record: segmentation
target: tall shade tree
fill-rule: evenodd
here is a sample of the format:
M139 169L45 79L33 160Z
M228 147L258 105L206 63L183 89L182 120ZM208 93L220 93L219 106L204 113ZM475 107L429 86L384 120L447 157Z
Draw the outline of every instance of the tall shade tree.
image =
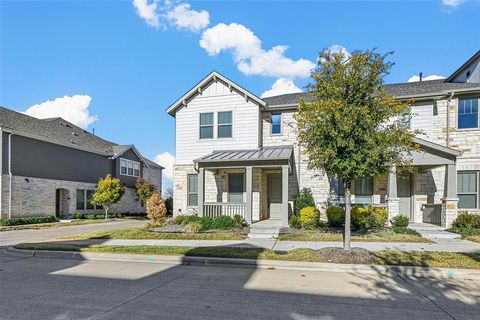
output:
M114 178L109 174L104 178L100 178L95 191L91 200L92 204L101 205L103 206L105 213L105 220L108 216L108 211L112 205L120 200L124 193L124 189L121 182L118 178Z
M408 166L411 159L411 152L418 147L412 140L416 132L409 131L408 121L401 121L409 111L409 103L397 101L383 90L382 85L393 64L385 60L390 53L383 55L370 50L353 52L349 57L342 53L335 53L325 49L319 56L317 66L311 73L312 82L306 86L311 95L308 101L301 99L298 111L295 117L298 123L299 141L308 158L308 166L312 169L323 169L329 177L335 177L343 184L345 192L345 216L344 249L350 250L351 188L354 180L388 173L392 166Z

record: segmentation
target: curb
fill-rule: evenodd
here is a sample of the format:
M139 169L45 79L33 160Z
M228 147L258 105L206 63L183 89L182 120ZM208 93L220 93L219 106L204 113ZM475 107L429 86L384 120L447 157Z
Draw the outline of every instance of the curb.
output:
M11 252L24 253L28 253L35 258L67 259L99 261L139 262L144 263L179 265L187 265L252 268L257 269L311 271L349 273L355 273L383 275L399 275L417 277L434 277L451 278L459 276L480 276L480 270L470 269L433 268L425 267L399 266L371 265L344 264L309 262L285 261L226 258L182 256L172 256L132 254L96 253L63 251L31 250L17 249L10 246L7 250Z

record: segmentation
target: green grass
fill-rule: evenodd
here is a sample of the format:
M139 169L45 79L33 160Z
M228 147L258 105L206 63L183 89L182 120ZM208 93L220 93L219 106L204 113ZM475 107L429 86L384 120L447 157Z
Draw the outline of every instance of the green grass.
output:
M0 232L9 231L19 230L38 229L58 228L59 227L70 226L90 224L96 224L101 223L118 221L122 221L123 219L114 218L116 219L107 219L109 220L99 219L79 220L68 222L56 222L36 224L31 224L11 226L0 226Z
M73 239L77 240L94 239L146 239L169 240L244 240L246 236L242 236L237 230L228 230L205 233L194 233L190 234L186 233L173 233L157 232L151 231L143 227L131 227L133 228L118 229L89 233L64 237L64 239Z
M480 229L478 228L458 228L452 227L452 228L448 230L448 231L456 233L461 234L463 239L464 239L480 243Z
M98 245L67 244L57 243L24 243L14 246L18 249L41 250L85 252L102 253L141 254L176 256L187 256L235 258L289 261L318 262L326 262L325 258L312 249L296 249L286 252L276 252L272 250L259 248L204 247L153 246L120 246ZM391 251L372 252L374 259L374 264L383 265L393 265L471 269L480 269L480 256L472 254L437 252L413 252Z
M418 233L410 229L409 229L403 233L394 233L382 231L374 231L363 234L357 233L352 233L352 241L359 242L396 242L419 243L429 243L430 241L421 237ZM280 234L277 240L294 241L343 241L343 236L341 231L330 231L321 229L319 230L315 230L309 231L301 230L290 233Z

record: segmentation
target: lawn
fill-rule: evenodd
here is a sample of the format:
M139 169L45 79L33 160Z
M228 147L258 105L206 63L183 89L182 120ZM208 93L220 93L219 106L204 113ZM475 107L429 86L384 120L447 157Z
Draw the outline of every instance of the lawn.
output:
M224 230L212 232L188 233L179 233L155 232L143 227L133 227L129 228L109 230L97 232L76 235L64 237L66 239L82 240L87 239L145 239L168 240L243 240L247 237L241 234L239 230Z
M352 232L352 241L361 242L396 242L419 243L429 243L430 241L421 237L418 233L410 229L407 230L408 233L395 233L387 229L386 231L373 231L364 233ZM342 230L322 229L317 230L298 230L285 233L279 235L278 240L293 241L343 241Z
M25 243L16 245L15 248L19 249L42 250L72 251L79 252L108 253L139 254L178 256L188 256L234 258L289 261L320 262L328 262L323 256L313 249L296 249L286 252L277 252L272 250L259 248L204 247L155 246L119 246L97 245L66 244L58 243ZM376 252L371 252L373 259L373 264L382 265L396 265L430 267L451 268L480 269L480 256L472 254L437 252L413 252L391 251L380 251Z
M454 227L448 230L448 231L460 234L462 235L462 239L470 240L471 241L480 243L480 229L476 228L456 228Z
M38 229L42 229L62 227L89 224L95 224L108 222L121 221L125 220L116 218L114 219L107 219L109 220L101 219L92 219L78 220L67 222L54 222L35 224L29 224L10 226L0 226L0 232L9 231L19 230Z

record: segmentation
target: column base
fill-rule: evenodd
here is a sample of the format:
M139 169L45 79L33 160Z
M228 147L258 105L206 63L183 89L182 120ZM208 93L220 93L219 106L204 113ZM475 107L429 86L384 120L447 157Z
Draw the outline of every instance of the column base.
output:
M390 220L395 217L399 215L399 198L388 198L387 201L388 218L388 222L390 225Z
M458 215L458 203L459 199L457 198L443 198L441 199L442 203L441 224L442 227L446 228L450 228L457 217Z

